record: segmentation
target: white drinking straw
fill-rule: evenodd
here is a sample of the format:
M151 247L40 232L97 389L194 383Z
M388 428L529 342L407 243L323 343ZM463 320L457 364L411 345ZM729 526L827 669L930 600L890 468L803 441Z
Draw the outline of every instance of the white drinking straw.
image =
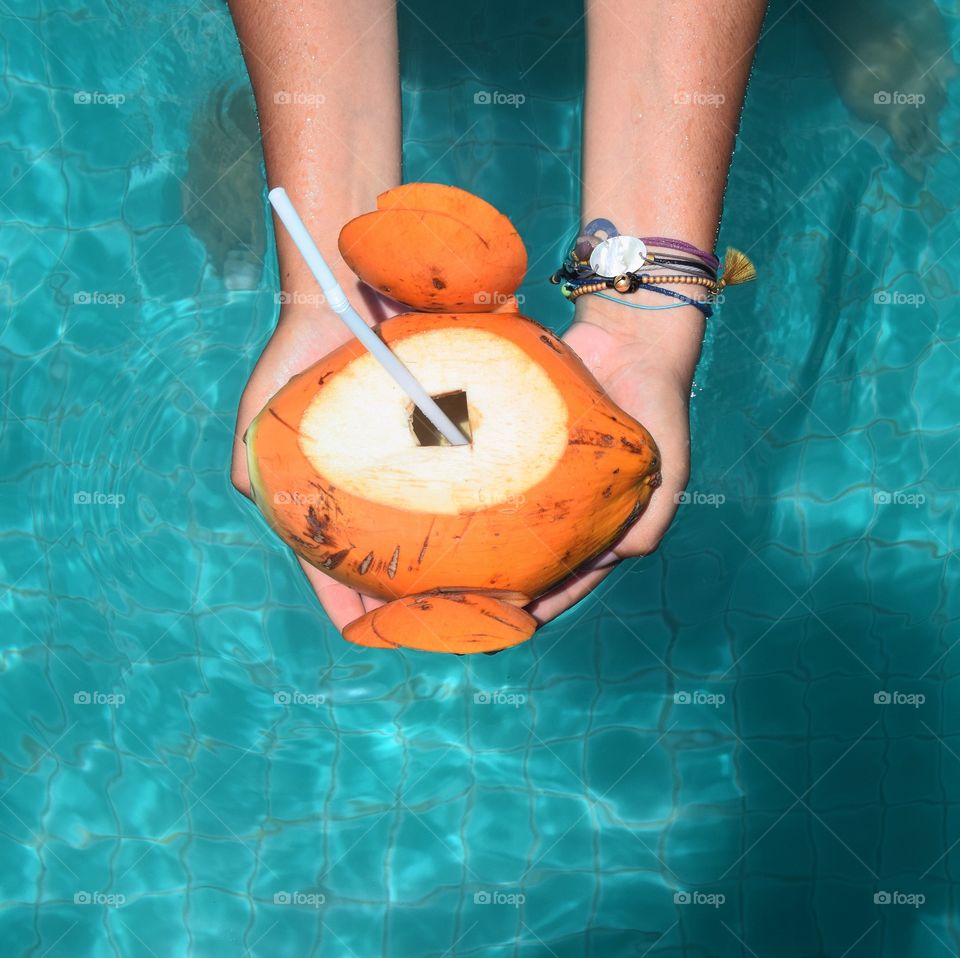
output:
M364 321L350 304L344 292L326 263L306 227L283 188L278 186L268 193L269 200L321 287L329 305L340 317L350 330L380 363L433 425L451 445L467 445L469 441L436 403L402 362Z

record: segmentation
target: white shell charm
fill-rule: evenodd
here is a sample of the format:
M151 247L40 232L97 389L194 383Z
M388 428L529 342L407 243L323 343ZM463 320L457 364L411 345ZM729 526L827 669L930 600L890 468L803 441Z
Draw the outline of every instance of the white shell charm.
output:
M629 272L636 272L644 266L647 249L643 241L637 237L622 235L617 235L604 240L595 247L590 257L591 268L599 276L610 278Z

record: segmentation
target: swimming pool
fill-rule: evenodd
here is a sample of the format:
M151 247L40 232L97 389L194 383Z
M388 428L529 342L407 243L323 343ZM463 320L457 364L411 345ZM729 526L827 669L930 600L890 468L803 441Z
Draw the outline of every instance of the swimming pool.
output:
M721 242L745 247L761 268L760 282L736 291L711 327L692 402L694 458L689 498L657 554L625 565L591 598L518 648L495 656L384 655L345 644L324 619L289 555L228 481L236 400L276 316L274 269L228 283L216 246L183 221L181 182L189 173L194 118L217 87L243 88L243 66L222 4L146 8L59 0L54 9L24 2L2 9L0 301L3 306L3 609L0 941L5 955L643 956L931 956L960 952L955 918L960 754L960 662L956 576L958 325L951 303L960 259L956 84L938 122L944 144L918 181L897 162L889 136L852 116L839 98L803 5L775 4L768 17L733 167ZM514 219L531 253L525 311L559 330L571 317L547 279L576 223L581 42L578 5L496 2L471 10L425 2L402 6L406 178L458 183L487 197ZM523 93L524 103L491 109L477 92ZM261 183L248 196L251 217L267 214Z

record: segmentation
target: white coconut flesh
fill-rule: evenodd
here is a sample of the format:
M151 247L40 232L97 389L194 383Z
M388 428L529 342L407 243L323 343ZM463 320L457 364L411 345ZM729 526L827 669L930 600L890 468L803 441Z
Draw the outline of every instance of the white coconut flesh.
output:
M453 327L414 334L392 345L394 351L432 397L449 397L465 393L471 443L463 446L422 445L413 428L414 404L371 355L366 352L327 380L305 412L300 424L300 447L312 466L330 483L358 497L397 508L437 514L457 514L526 501L526 492L548 475L564 454L568 441L568 408L563 396L541 367L514 343L486 330Z

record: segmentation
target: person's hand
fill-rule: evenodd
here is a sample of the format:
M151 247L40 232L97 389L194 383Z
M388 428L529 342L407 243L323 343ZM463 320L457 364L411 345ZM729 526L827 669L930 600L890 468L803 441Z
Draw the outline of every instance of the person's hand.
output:
M351 338L349 330L327 306L291 304L282 308L277 327L256 365L241 397L238 413L230 478L238 490L249 498L250 488L246 452L243 436L249 424L272 397L295 375L311 365ZM298 560L322 606L337 629L341 631L350 622L383 603L379 600L365 596L334 580L303 560ZM365 287L360 295L348 294L364 317L379 322L401 311L398 304L379 296Z
M689 476L690 451L688 406L693 372L698 358L704 323L696 308L686 307L659 312L643 311L588 295L577 303L577 319L562 339L577 353L613 400L649 431L660 449L662 464L662 484L654 492L645 511L610 551L575 571L559 585L526 607L541 624L557 616L594 589L622 559L646 555L656 548L675 516L678 494L684 490ZM648 293L651 305L663 305L664 298Z
M578 304L577 320L564 337L616 403L646 427L657 443L662 457L662 484L654 493L645 512L609 552L568 576L562 583L526 607L543 624L580 600L607 576L621 559L649 554L657 546L676 513L676 495L684 490L689 472L688 399L703 328L698 312L690 308L668 311L675 319L664 321L656 314L638 313L617 303L607 305L593 296ZM245 496L250 494L245 445L241 439L248 425L274 394L294 376L351 338L345 326L321 306L285 306L276 330L260 358L240 400L232 466L232 481ZM383 600L363 595L332 579L308 563L298 560L325 611L339 632L359 616L383 604ZM400 311L397 304L363 288L368 315L379 322ZM641 327L645 333L641 341L635 335ZM651 317L640 327L641 319Z

